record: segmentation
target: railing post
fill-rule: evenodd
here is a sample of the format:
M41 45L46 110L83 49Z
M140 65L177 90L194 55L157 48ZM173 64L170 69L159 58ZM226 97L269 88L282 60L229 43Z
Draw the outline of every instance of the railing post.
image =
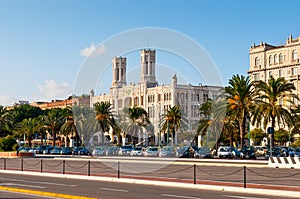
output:
M21 158L21 159L21 170L22 172L24 168L23 165L24 167L23 163L24 165L23 158Z
M63 174L65 174L65 160L63 160Z
M198 183L196 181L196 164L194 164L194 184Z
M90 159L88 162L88 176L90 176Z
M244 166L244 188L246 188L246 166Z
M43 159L41 159L40 171L42 174L43 170Z
M117 169L118 173L117 174L118 178L120 178L120 162L118 160L118 168Z
M6 170L6 158L4 158L4 170Z

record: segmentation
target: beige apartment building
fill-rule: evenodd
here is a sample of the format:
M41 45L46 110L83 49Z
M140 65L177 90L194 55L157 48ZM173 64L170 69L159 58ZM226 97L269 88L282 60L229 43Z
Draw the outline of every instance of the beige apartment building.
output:
M261 80L266 82L272 75L275 78L283 77L287 80L294 84L296 88L295 92L299 97L300 91L300 75L299 71L300 63L299 59L300 45L300 37L294 38L290 35L285 44L279 45L272 45L262 42L258 45L253 44L250 48L250 68L248 72L252 80ZM280 103L284 106L289 106L287 100L281 99L279 103ZM300 136L299 135L295 135L295 138Z
M300 36L297 38L293 38L292 35L286 40L286 44L276 46L272 45L262 42L258 45L252 45L250 49L250 69L247 73L251 76L252 80L259 80L266 81L272 76L275 78L283 77L287 80L294 84L296 88L296 94L300 94L300 76L299 69L300 63L299 59L300 45Z
M92 90L90 94L90 105L92 106L97 102L104 101L112 103L114 114L121 114L124 107L129 107L138 106L143 108L148 112L153 129L153 133L146 130L139 136L139 142L145 142L145 144L160 144L162 137L159 132L160 126L160 117L171 107L177 105L181 107L182 114L186 117L188 123L185 132L189 132L194 135L196 133L196 129L199 119L199 107L210 98L214 100L222 91L223 87L202 85L183 85L178 83L176 74L173 75L171 84L167 85L159 85L156 79L156 50L145 49L140 51L140 67L141 69L139 82L136 84L132 83L127 85L126 74L127 62L126 57L114 57L112 61L113 73L112 85L110 89L110 93L97 96L94 96L94 91ZM183 133L182 130L177 133ZM174 141L177 142L177 136Z

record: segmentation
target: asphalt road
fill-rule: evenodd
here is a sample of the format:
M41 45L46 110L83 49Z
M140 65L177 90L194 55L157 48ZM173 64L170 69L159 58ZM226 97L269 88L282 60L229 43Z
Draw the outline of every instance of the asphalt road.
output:
M31 176L26 175L6 174L2 173L0 176L0 185L5 186L27 189L75 195L101 198L102 199L141 199L139 198L148 199L179 199L177 198L186 199L261 199L265 199L269 198L276 199L288 198L288 196L281 197L261 195L257 194L236 193L221 191L216 191L202 190L183 188L169 187L150 185L131 184L127 183L110 182L70 179L47 177ZM13 194L0 191L0 198L40 198L38 197L30 196L17 193Z
M2 169L44 172L97 176L114 177L118 177L118 167L120 178L142 178L150 180L159 180L162 178L172 181L182 181L190 183L194 183L194 177L196 177L197 184L203 184L213 182L235 183L243 186L245 178L247 186L252 184L273 185L300 187L300 183L299 179L300 175L300 170L294 169L282 169L270 168L265 165L259 163L255 164L251 162L231 161L226 162L222 161L210 162L188 161L162 161L159 159L109 159L105 158L93 159L81 159L75 160L71 158L57 160L48 158L48 159L31 158L29 159L8 159L4 163L4 159L0 160L0 168ZM244 169L244 165L246 165L246 170Z

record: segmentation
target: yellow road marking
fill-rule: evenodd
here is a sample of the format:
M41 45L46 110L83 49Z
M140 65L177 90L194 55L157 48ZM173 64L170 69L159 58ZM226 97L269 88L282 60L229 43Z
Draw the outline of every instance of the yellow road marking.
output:
M71 195L65 194L61 194L49 192L45 192L41 191L31 190L16 188L1 186L0 185L0 190L7 191L23 193L35 195L47 196L52 197L62 198L69 199L96 199L98 198L94 198L82 196Z

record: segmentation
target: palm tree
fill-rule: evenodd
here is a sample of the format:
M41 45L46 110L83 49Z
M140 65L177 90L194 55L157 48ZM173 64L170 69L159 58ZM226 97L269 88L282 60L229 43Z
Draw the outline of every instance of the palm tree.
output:
M288 125L289 127L292 126L293 120L291 113L289 108L282 103L284 99L291 108L294 104L294 99L298 99L298 97L292 93L295 88L293 84L288 82L283 78L274 79L271 75L271 78L267 81L269 82L259 81L255 83L255 87L260 95L256 99L257 106L256 110L254 114L254 121L260 123L263 118L263 124L265 128L271 121L271 128L274 130L276 122L280 128L280 124ZM271 134L270 146L274 148L274 134L275 133Z
M94 104L94 108L96 113L96 120L99 122L101 131L102 131L102 141L101 139L102 145L104 145L104 135L105 131L109 129L109 127L113 126L112 121L113 120L112 109L111 104L108 102L98 102Z
M19 136L24 135L24 142L25 140L25 136L27 141L28 140L29 147L31 147L31 143L32 137L34 134L34 133L38 132L37 125L38 127L38 123L37 118L28 118L30 119L25 118L19 123L17 125L14 131L15 136Z
M167 113L163 115L164 118L162 126L162 130L164 133L167 129L167 141L166 143L168 146L169 142L169 131L171 131L172 139L172 144L175 145L175 136L176 130L180 129L182 116L181 110L179 106L172 106L167 112Z
M9 113L6 108L0 105L0 134L3 133L5 134L5 132L10 130L12 126L12 120Z
M215 144L217 149L218 147L218 140L224 124L225 122L226 107L226 103L224 100L220 99L221 100L213 101L209 100L205 103L200 106L199 110L200 116L203 118L199 120L199 124L197 130L197 137L200 133L202 136L206 136L206 140L207 140L206 144L211 148L213 147L209 141L210 141L210 137L214 137L214 146ZM208 134L210 131L210 135Z
M64 122L65 115L62 110L63 109L55 108L53 109L49 109L47 113L43 118L44 127L52 133L53 140L53 144L51 145L55 146L56 136L59 132L60 129Z
M75 127L73 116L69 115L65 120L65 123L61 126L60 131L63 135L64 133L65 139L65 147L68 147L68 138L69 134L72 134L72 137L74 137L74 132L75 134L76 146L79 146L77 131L76 126Z
M253 101L256 95L256 93L253 84L250 80L249 76L245 77L245 76L234 75L229 81L229 86L225 87L225 91L228 96L227 95L228 103L228 113L231 120L235 120L238 122L240 137L240 147L244 147L244 138L246 133L247 127L247 120L250 118L251 112L254 108L254 104L255 105Z
M131 131L133 136L135 136L135 140L137 136L137 135L141 133L141 127L145 128L150 124L150 120L147 111L145 110L141 107L134 106L134 107L128 109L128 113L127 113L131 121L131 123L128 130ZM136 140L133 141L135 145L135 142Z

